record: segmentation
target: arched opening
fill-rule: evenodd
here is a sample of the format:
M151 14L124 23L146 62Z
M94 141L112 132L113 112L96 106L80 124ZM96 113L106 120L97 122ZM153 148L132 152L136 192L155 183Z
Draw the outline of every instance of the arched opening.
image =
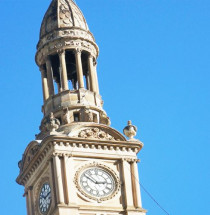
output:
M78 88L78 82L77 78L76 63L75 55L73 51L74 50L66 50L65 60L66 60L67 75L69 82L69 89L72 90L77 90Z
M52 71L54 83L53 83L54 85L55 93L59 93L61 90L60 72L60 63L58 54L57 54L50 56L50 58L52 67Z
M83 51L81 57L82 61L83 75L83 76L85 87L87 90L90 90L90 80L89 76L88 61L88 57L89 53L84 51L84 53Z

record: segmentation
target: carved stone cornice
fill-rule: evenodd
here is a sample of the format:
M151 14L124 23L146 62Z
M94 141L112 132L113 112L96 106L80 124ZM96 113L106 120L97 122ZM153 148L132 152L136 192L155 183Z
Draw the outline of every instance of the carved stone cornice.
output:
M134 158L122 158L122 161L125 161L129 163L139 163L140 161L140 159Z
M21 170L19 175L16 180L17 183L23 185L27 182L36 170L41 164L43 160L44 159L45 159L48 154L50 150L53 146L52 142L50 142L43 147L43 149L41 146L39 153L36 154L30 162L28 166Z
M84 50L92 54L94 57L95 58L97 57L99 53L99 49L97 45L93 42L84 40L85 39L75 39L75 40L71 38L59 38L53 41L50 41L46 43L41 47L43 48L38 49L36 55L36 62L38 66L41 66L45 61L45 57L48 55L54 54L58 51L56 50L64 49L73 50L79 47Z
M96 150L102 150L115 151L118 156L119 161L121 158L120 152L130 152L136 154L140 151L144 144L139 141L139 142L116 141L96 140L90 140L74 138L60 136L49 136L43 140L40 146L39 152L34 156L30 163L26 168L21 171L17 179L15 180L20 184L24 186L41 164L44 159L48 156L48 160L53 156L57 155L58 156L67 156L69 157L74 156L73 153L77 147L79 149L83 148L89 150L93 149ZM74 148L68 152L65 149L65 152L55 152L51 154L49 152L53 150L54 148L59 146L62 147L70 147ZM111 156L110 159L112 159Z
M90 42L95 43L95 40L91 32L88 32L82 29L74 27L75 28L70 28L62 29L64 30L59 29L50 33L49 33L40 39L39 44L38 42L37 48L38 50L42 48L45 44L53 41L60 38L66 38L77 39L82 39Z

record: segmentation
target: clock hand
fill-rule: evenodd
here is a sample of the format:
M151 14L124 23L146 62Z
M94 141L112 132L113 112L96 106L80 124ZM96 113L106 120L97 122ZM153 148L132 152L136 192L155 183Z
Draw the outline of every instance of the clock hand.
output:
M51 193L52 192L49 192L46 197L45 199L47 199Z
M96 184L105 184L107 182L96 182Z
M87 174L85 174L86 177L96 184L98 182L96 180Z

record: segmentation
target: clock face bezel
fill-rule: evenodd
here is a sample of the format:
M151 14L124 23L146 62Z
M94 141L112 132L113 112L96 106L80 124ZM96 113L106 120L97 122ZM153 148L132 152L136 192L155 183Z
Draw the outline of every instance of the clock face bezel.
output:
M42 185L39 191L38 204L38 209L40 213L40 214L44 215L48 214L48 213L50 210L51 205L52 201L52 190L49 182L44 182L46 183L42 183ZM40 205L41 207L40 199L41 201L41 195L43 191L44 193L43 188L45 189L49 189L50 195L50 203L47 203L48 207L46 211L44 212L42 211ZM47 185L47 186L49 187L45 188L43 187ZM46 197L49 195L48 193Z
M97 198L104 198L110 195L114 192L115 188L115 181L113 177L108 171L103 168L99 167L92 167L85 169L82 173L79 180L80 180L80 185L87 194L93 196Z
M78 192L89 199L94 200L98 202L100 202L108 200L112 198L117 194L120 189L120 181L118 176L114 170L113 170L109 167L100 163L93 162L95 163L89 163L79 168L75 175L75 179L74 181L76 185ZM95 191L99 190L100 191L104 189L110 188L110 184L111 186L111 191L103 194L104 195L99 195L91 193L91 188L93 193L94 190ZM102 176L98 176L94 175L94 171L96 173L97 171L101 172L100 175L102 172ZM87 182L87 184L86 189L83 183L84 181L83 182L84 178ZM89 193L87 189L87 188L89 187ZM92 174L91 176L91 172L92 170Z

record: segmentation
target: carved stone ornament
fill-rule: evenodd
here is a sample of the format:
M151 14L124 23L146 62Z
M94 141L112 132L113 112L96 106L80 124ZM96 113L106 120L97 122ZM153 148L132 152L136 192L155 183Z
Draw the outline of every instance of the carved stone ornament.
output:
M69 124L71 122L70 119L70 114L68 110L68 108L65 108L63 111L63 117L62 118L63 124Z
M78 135L78 137L88 139L96 139L103 140L116 141L116 139L112 136L104 131L98 128L88 128L90 129L86 129L81 131L80 132Z
M74 182L79 193L80 195L85 197L89 199L94 200L98 202L106 201L110 199L111 199L117 195L121 187L121 182L118 176L114 170L107 166L101 163L97 162L90 162L92 163L87 163L79 168L75 173ZM113 192L109 195L105 197L98 197L90 195L84 191L84 190L81 186L80 182L80 178L83 172L92 167L97 167L102 169L106 171L111 175L114 180L115 188Z
M109 126L110 124L111 126L111 121L110 120L108 116L107 118L107 115L102 111L100 114L100 121L101 123Z
M93 122L93 113L89 110L90 109L84 108L83 112L84 116L84 121L87 122Z
M40 125L40 130L43 132L54 132L58 129L60 125L60 121L53 116L55 115L51 112L49 116L43 120L41 126Z

